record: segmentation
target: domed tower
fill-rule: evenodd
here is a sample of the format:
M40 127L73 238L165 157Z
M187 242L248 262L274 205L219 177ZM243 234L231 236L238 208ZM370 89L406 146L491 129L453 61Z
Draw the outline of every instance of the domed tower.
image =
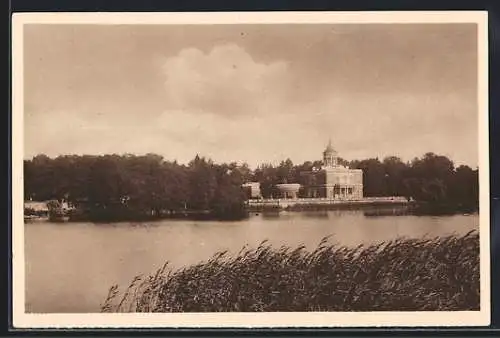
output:
M324 152L323 153L323 163L325 167L334 167L338 166L338 158L337 153L333 148L331 144L331 138Z

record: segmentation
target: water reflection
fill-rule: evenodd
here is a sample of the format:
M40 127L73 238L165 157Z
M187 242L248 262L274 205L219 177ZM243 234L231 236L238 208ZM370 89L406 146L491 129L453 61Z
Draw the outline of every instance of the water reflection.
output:
M323 219L328 219L331 214L327 211L305 211L299 214L304 218Z
M410 211L407 207L401 206L397 207L391 207L375 208L371 208L363 211L364 216L367 217L394 216L398 216L411 215Z
M260 216L264 219L278 219L280 216L280 212L278 211L265 211L261 213L255 213L255 216ZM281 216L283 216L283 213L281 213Z

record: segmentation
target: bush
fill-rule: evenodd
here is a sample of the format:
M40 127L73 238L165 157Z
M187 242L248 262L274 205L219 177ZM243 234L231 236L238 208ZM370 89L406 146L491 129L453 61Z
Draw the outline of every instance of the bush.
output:
M329 245L327 239L322 240L316 250L308 253L303 246L293 249L286 247L276 249L264 242L257 249L243 250L233 258L225 252L219 253L206 262L175 271L167 270L167 264L155 274L144 279L136 277L120 298L117 285L111 288L101 310L105 312L220 312L235 311L239 312L258 311L426 311L479 310L479 234L475 231L461 237L454 236L430 239L400 239L367 247L361 246L354 249Z

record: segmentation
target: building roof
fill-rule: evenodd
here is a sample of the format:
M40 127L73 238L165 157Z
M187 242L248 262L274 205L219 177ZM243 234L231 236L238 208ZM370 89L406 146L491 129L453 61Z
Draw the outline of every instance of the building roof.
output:
M325 150L325 153L336 153L336 152L333 148L332 146L331 139L329 139L329 142Z

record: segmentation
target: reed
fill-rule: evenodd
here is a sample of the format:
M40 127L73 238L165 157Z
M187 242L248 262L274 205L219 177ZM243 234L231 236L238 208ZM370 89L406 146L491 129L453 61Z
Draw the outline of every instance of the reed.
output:
M120 294L116 285L111 287L108 297L101 307L102 312L183 312L316 311L432 311L479 310L479 235L476 230L464 236L437 237L430 239L399 239L374 245L351 248L330 244L329 238L324 238L314 251L308 251L302 246L295 248L284 247L276 248L264 241L255 249L244 248L236 255L232 256L225 252L219 252L207 261L177 270L168 269L166 264L154 274L146 278L136 277L127 289Z

